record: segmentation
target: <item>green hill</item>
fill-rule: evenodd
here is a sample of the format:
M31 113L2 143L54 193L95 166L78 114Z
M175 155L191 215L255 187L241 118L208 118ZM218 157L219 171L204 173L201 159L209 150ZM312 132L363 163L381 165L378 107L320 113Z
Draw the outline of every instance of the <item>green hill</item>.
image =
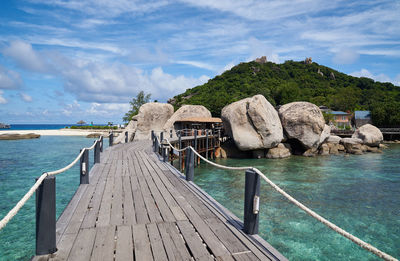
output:
M257 94L263 94L272 105L280 105L295 101L308 101L319 106L324 105L334 110L348 111L363 110L370 110L375 125L382 126L400 126L400 88L390 83L375 82L373 79L353 77L316 63L307 64L303 62L287 61L281 65L270 62L260 63L253 61L246 63L242 63L201 85L187 90L183 93L174 97L170 101L176 108L184 104L201 104L208 108L214 116L220 116L221 110L224 106L235 101Z

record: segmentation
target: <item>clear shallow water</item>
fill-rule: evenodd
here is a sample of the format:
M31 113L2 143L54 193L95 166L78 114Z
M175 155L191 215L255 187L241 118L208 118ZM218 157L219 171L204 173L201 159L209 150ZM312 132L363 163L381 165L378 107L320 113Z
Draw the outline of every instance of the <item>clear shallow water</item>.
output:
M70 163L79 153L80 148L91 146L95 139L91 139L77 136L42 136L38 139L20 140L9 141L5 140L0 142L0 218L3 218L8 212L21 198L30 188L35 183L35 178L40 176L45 171L52 171L63 167ZM35 198L33 195L20 211L0 233L0 260L27 260L34 254L35 242ZM56 197L57 217L60 215L79 185L79 164L77 164L66 172L56 176ZM93 151L89 151L89 155L90 167L93 163ZM108 142L104 142L105 149L108 145Z
M234 159L217 160L219 164L234 166L254 166L261 170L274 182L298 200L321 215L349 232L395 257L400 258L400 145L392 145L382 154L373 154L342 156L344 155L309 158L293 156L287 159L278 160L260 159L248 159L244 160ZM284 255L291 260L379 260L378 258L349 241L318 222L290 203L261 180L260 220L259 234ZM195 171L195 182L209 194L243 220L244 175L243 171L230 171L218 169L202 163Z

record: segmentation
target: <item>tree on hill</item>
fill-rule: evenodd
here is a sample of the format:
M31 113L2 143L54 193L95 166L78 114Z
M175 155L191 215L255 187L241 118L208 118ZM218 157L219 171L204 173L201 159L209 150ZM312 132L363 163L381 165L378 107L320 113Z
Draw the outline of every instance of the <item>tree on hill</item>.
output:
M282 64L267 62L262 64L254 62L242 63L201 85L187 90L183 93L174 97L172 104L176 109L185 104L201 104L208 108L214 116L220 116L222 108L228 104L244 98L258 94L262 94L274 106L296 101L308 101L319 106L324 105L334 110L348 111L361 110L370 110L374 124L381 126L400 126L400 87L395 86L391 83L381 83L365 77L354 77L315 63L307 64L303 62L287 61Z
M140 107L144 104L149 102L150 100L151 94L145 94L144 91L140 91L135 98L132 98L132 101L129 102L131 107L131 109L127 112L123 118L124 123L125 122L127 122L131 121L132 117L138 114L139 110Z

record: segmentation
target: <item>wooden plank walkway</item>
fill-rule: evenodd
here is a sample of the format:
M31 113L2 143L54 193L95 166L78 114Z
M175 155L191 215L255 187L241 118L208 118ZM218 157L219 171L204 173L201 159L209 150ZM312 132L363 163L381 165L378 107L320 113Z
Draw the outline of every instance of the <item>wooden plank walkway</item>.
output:
M259 236L248 236L241 231L241 221L194 184L186 181L180 173L170 165L159 160L158 156L152 152L151 142L144 141L117 145L106 150L101 156L101 163L94 166L90 173L90 184L81 185L57 222L57 252L51 255L37 256L33 260L176 260L287 260Z

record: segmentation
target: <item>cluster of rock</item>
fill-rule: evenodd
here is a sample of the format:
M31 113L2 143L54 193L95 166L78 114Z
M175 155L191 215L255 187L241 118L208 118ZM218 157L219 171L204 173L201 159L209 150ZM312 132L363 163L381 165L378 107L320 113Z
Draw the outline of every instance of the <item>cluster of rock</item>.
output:
M352 138L342 138L330 135L330 127L326 125L321 110L314 104L307 102L294 102L281 106L278 111L261 95L257 95L252 97L241 100L228 105L223 108L221 116L224 123L225 133L229 135L233 140L237 148L242 151L250 151L253 157L282 158L288 157L292 154L308 156L336 154L341 152L345 152L355 154L361 154L364 152L380 152L379 148L380 144L383 140L383 136L379 129L369 124L363 126L356 130ZM227 156L232 153L226 152Z
M184 105L175 112L172 105L163 103L154 102L152 103L146 103L140 107L138 115L134 116L125 129L119 136L114 139L114 144L124 143L125 139L125 132L128 132L128 141L137 140L150 140L151 136L151 131L153 130L157 133L163 131L168 131L172 130L173 135L176 135L174 123L185 118L202 117L211 117L211 112L203 106L199 105Z

